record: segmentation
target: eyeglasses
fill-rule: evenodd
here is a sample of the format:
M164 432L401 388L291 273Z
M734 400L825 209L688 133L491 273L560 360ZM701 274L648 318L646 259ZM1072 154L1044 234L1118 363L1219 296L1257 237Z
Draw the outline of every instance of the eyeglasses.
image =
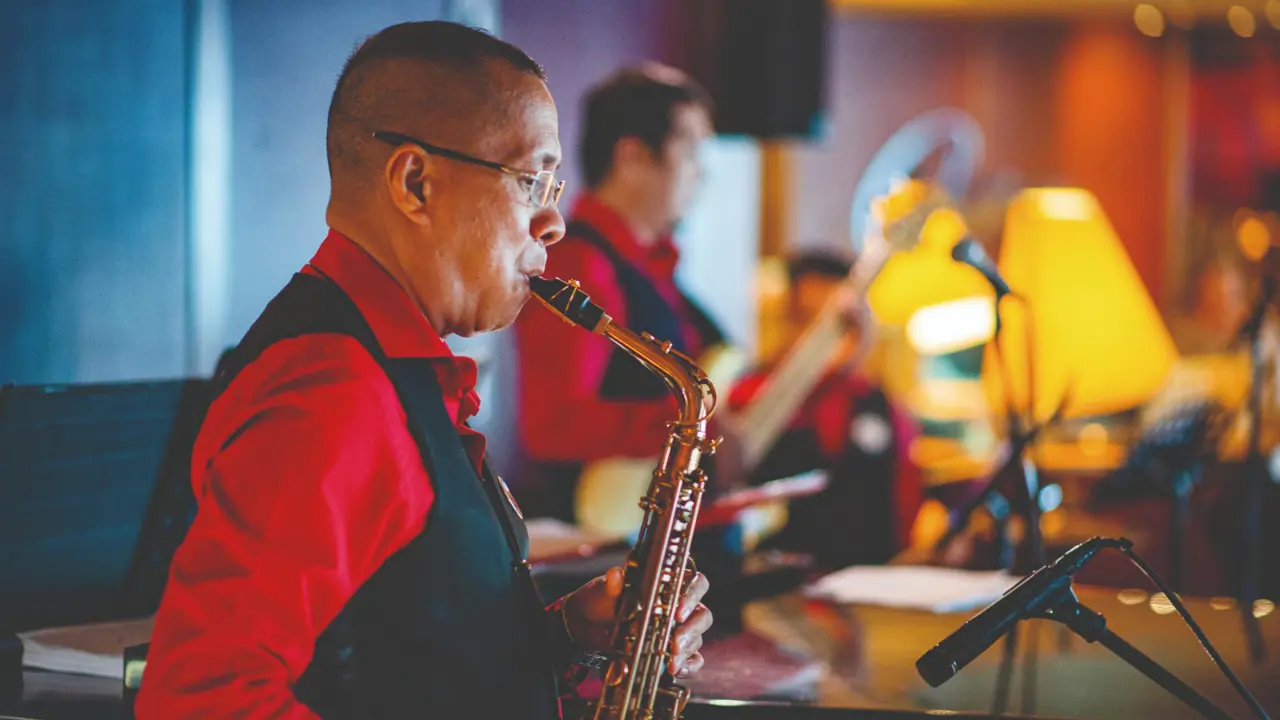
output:
M522 181L522 185L528 188L530 201L537 207L545 207L558 203L564 188L564 180L556 181L554 171L546 170L535 172L524 171L501 164L481 159L453 150L433 145L404 134L380 131L372 133L374 138L391 145L414 144L428 153L492 169L517 178Z

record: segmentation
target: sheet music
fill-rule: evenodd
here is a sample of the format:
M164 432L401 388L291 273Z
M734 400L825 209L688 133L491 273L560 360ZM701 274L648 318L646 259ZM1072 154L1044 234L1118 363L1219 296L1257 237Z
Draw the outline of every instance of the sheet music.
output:
M805 588L803 592L808 596L842 604L861 604L920 610L937 613L964 612L982 607L998 599L1020 579L1002 571L976 571L926 566L853 566L827 575Z
M126 647L149 642L153 626L153 617L135 620L45 629L19 634L24 650L23 667L59 672L123 679L123 652Z
M578 555L586 556L601 548L620 542L621 538L617 538L594 532L551 518L531 518L525 521L529 537L529 561L538 562Z
M123 695L123 684L119 679L110 677L78 675L38 670L25 670L23 674L22 699L29 702L47 699L62 702L73 700L118 701ZM8 716L0 716L1 720Z

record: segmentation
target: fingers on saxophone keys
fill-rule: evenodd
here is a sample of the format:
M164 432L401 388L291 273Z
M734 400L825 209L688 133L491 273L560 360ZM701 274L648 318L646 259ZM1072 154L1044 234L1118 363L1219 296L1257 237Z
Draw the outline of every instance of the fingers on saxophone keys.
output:
M699 671L705 663L704 657L699 653L695 653L687 659L674 674L677 678L686 678L691 676Z
M713 617L709 608L700 604L695 611L677 626L676 638L687 638L705 633L713 625ZM673 640L673 644L678 641Z
M695 657L701 658L699 651L703 643L703 637L699 634L691 638L686 635L682 635L677 638L670 667L672 674L678 677L684 677L691 673L690 668ZM698 664L692 671L696 671L697 667L701 667L701 660Z
M709 589L709 583L705 576L699 572L695 576L691 582L682 601L678 617L680 623L686 622L690 615L698 608L701 601Z

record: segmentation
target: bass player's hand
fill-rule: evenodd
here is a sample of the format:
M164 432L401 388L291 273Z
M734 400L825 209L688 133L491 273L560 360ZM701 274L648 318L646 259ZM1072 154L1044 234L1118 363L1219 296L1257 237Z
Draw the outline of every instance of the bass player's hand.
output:
M623 569L614 568L584 585L566 598L563 605L565 623L571 637L581 651L605 654L610 651L610 637L613 630L616 603L623 586ZM679 678L686 678L697 672L705 663L699 651L703 642L703 635L711 627L713 619L710 610L700 602L710 587L707 579L699 572L688 586L676 616L677 625L672 638L672 659L668 671Z
M708 470L707 494L704 498L704 502L713 501L731 492L748 487L750 473L747 464L743 432L732 416L723 416L717 415L710 430L710 435L714 436L718 434L722 440L711 459Z

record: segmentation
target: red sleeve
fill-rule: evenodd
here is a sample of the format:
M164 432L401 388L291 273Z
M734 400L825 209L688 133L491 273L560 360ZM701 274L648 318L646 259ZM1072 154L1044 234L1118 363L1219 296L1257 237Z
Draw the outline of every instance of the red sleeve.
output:
M315 716L294 698L292 687L311 660L315 640L358 588L388 557L420 533L433 496L392 386L374 360L351 338L315 335L280 342L247 367L210 410L193 457L193 481L200 508L185 540L174 557L170 579L156 619L145 679L135 707L138 720L228 717L256 720L312 720Z
M675 400L613 401L602 399L598 391L614 346L607 338L570 326L543 307L527 307L515 326L520 380L520 433L526 450L534 459L549 461L591 461L612 457L646 457L658 454L667 435L666 424L676 416ZM624 297L612 264L602 252L582 241L570 239L551 247L546 275L578 280L584 291L622 326L626 325Z
M769 376L768 372L761 369L755 369L744 374L735 380L730 389L728 400L728 408L735 412L740 412L753 401Z

